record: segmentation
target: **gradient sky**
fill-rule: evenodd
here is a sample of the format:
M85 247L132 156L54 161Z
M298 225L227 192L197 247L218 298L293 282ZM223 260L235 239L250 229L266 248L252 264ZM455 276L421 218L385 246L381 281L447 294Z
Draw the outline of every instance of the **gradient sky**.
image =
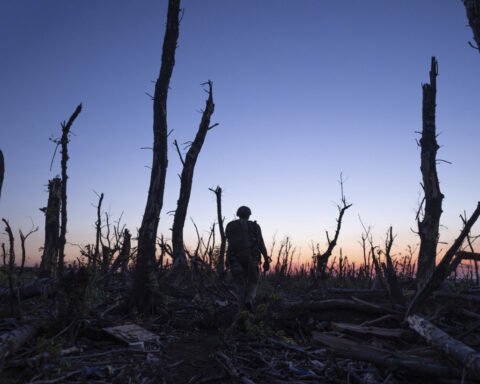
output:
M458 214L473 211L480 197L479 159L480 55L466 43L473 39L462 2L449 0L348 0L325 1L317 0L184 0L179 42L168 101L169 147L169 164L164 204L159 231L169 237L172 217L166 214L177 206L181 165L172 143L192 140L197 130L206 96L199 84L212 79L216 108L211 122L221 124L209 133L196 166L188 217L192 216L203 234L216 218L214 194L207 189L219 185L224 188L223 209L228 222L239 205L249 205L268 243L276 232L278 240L288 234L307 260L311 241L325 248L324 230L334 231L339 189L337 181L343 171L346 196L353 206L346 214L339 244L352 259L359 255L360 217L372 227L375 242L382 245L388 225L393 225L397 237L394 252L403 252L407 244L416 244L414 215L421 197L420 151L415 142L421 129L422 82L427 82L431 55L438 58L437 128L441 134L439 157L454 164L439 163L440 186L445 196L440 241L451 241L462 227ZM0 207L0 216L9 219L15 232L29 229L32 220L43 229L45 218L38 208L47 205L47 181L59 173L59 156L52 171L48 170L55 146L47 139L60 136L60 122L67 119L80 101L84 109L74 125L70 150L68 196L68 242L85 244L94 241L96 193L105 192L104 207L115 220L123 211L123 219L134 234L141 223L150 178L151 151L139 149L152 145L152 95L159 69L168 1L150 0L18 0L0 2L0 147L5 154L6 172ZM29 238L29 262L38 262L43 230ZM192 223L186 220L185 237L190 245L195 238ZM66 252L75 257L79 252L72 246Z

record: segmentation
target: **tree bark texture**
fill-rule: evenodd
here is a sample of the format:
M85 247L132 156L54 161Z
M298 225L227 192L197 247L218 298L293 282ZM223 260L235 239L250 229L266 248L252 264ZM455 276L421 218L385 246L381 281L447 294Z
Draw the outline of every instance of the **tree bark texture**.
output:
M443 195L440 190L436 166L436 155L439 147L436 140L435 109L436 111L436 78L438 74L438 64L434 56L431 60L430 79L430 83L423 84L423 104L422 108L423 122L422 136L420 140L421 152L421 168L425 198L425 207L423 221L418 220L418 230L420 238L420 245L417 270L417 284L420 289L432 274L435 268L436 255L439 232L440 217L442 213L442 205Z
M416 315L412 315L406 319L413 330L414 330L427 340L427 342L442 350L446 354L452 357L459 362L462 366L466 367L469 376L476 379L480 378L480 354L473 349L452 337L432 324L428 321L421 317Z
M453 258L456 254L465 239L476 221L480 215L480 201L471 217L469 218L459 236L445 254L443 258L425 284L422 289L419 290L409 305L407 312L407 316L414 314L419 310L424 302L433 292L435 290L439 288L441 284L451 271L450 267Z
M138 238L138 253L131 300L140 310L145 310L147 305L150 301L151 294L148 286L152 277L150 273L154 273L156 262L155 257L157 232L160 214L163 204L165 181L168 162L167 151L167 98L170 81L175 61L175 54L179 32L180 0L169 0L168 7L166 31L163 44L160 73L155 86L153 109L153 131L154 135L153 156L150 183L147 201Z
M57 273L61 277L63 273L64 263L64 251L66 242L67 222L67 164L69 158L68 153L68 147L70 130L73 123L81 111L83 105L80 103L66 124L64 121L61 125L62 127L62 136L60 141L61 147L61 177L62 181L61 186L61 224L59 242L58 262Z
M203 112L201 122L195 138L190 147L186 155L181 176L180 194L177 203L177 208L175 212L172 230L173 262L173 267L176 268L180 266L187 266L187 262L184 248L183 231L192 187L192 183L195 165L210 126L210 120L214 111L214 107L212 89L212 82L208 81L208 98L206 102L206 106Z
M59 243L59 234L60 222L59 222L61 198L61 181L58 177L49 181L48 189L49 193L47 207L42 209L45 214L45 238L39 273L40 277L51 277L54 273L57 262Z
M0 149L0 198L1 196L2 188L4 179L5 167L3 152Z
M476 49L480 51L480 0L463 0L466 10L468 21L471 28L473 32L476 45Z

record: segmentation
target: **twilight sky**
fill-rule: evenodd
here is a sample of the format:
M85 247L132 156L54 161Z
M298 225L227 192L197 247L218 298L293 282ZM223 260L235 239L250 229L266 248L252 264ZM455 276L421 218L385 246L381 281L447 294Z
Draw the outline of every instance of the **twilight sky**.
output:
M373 230L375 242L383 245L386 229L392 224L397 237L394 252L398 253L418 240L409 228L415 228L415 213L421 197L420 151L415 141L421 128L421 82L427 82L431 55L439 60L437 123L440 146L439 157L454 164L439 163L440 186L445 197L440 241L451 241L462 227L458 215L465 210L471 214L480 197L479 163L480 55L466 44L473 39L461 0L366 0L362 1L278 0L184 0L179 42L168 101L169 145L169 164L164 204L159 231L169 237L172 217L166 214L176 208L181 165L172 143L192 140L197 130L206 96L199 84L212 79L216 108L211 122L221 124L209 133L197 163L188 214L204 234L216 218L214 194L207 189L219 185L224 189L223 210L228 222L240 204L250 206L268 244L276 232L278 240L288 234L307 261L311 240L325 249L325 230L334 230L339 189L337 181L343 171L347 198L354 206L347 211L339 245L350 258L359 257L360 216ZM51 172L49 168L54 146L48 139L61 135L60 122L67 119L80 101L84 109L74 124L70 151L68 197L69 220L67 242L86 244L94 241L96 193L105 192L104 207L115 220L121 215L134 234L144 211L150 174L151 152L139 148L152 146L152 103L146 93L152 93L159 72L167 5L167 0L17 0L0 2L0 147L5 154L6 172L0 207L0 216L9 219L14 231L30 229L31 219L43 229L44 215L37 209L47 204L46 182L59 173L59 156ZM44 230L29 237L29 262L37 263ZM193 226L187 219L185 231L188 244L195 240ZM70 256L79 255L75 247L66 247ZM0 242L8 240L2 232Z

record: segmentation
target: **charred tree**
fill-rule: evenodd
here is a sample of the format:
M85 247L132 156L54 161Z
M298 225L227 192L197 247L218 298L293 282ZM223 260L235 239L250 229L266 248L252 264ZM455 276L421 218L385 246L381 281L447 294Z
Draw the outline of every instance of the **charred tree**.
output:
M155 86L153 109L153 130L154 136L153 155L150 184L147 201L141 226L139 230L138 243L138 253L131 299L131 303L135 304L140 311L145 311L150 300L151 296L149 285L152 278L150 274L155 271L156 260L155 258L157 231L159 222L159 218L163 203L166 173L168 164L167 149L167 98L170 81L175 61L175 54L179 32L180 0L169 0L168 7L166 31L163 44L160 73Z
M5 168L3 152L0 149L0 198L1 196L2 188L3 184Z
M14 238L13 233L8 221L4 218L1 218L5 225L5 231L7 232L9 239L9 249L8 274L8 278L10 297L10 308L12 314L16 313L17 306L16 303L15 291L14 287L13 278L15 266Z
M51 277L54 273L57 262L59 243L59 233L60 223L59 218L60 214L61 194L61 181L58 177L49 181L48 189L49 193L47 207L41 209L45 214L45 237L42 257L41 260L39 276L42 277Z
M337 224L335 234L333 239L330 239L328 231L326 231L326 235L328 244L327 250L323 253L316 256L317 260L316 264L317 270L317 277L319 274L323 281L326 277L326 270L328 263L328 261L334 249L337 244L338 239L341 228L343 217L347 209L353 205L347 203L346 198L344 194L343 187L343 182L342 175L340 175L341 199L341 205L337 206L339 214L337 220Z
M100 247L102 233L101 232L101 206L103 201L104 195L102 192L99 197L99 201L97 207L97 220L95 224L96 224L96 237L95 250L93 264L94 268L96 268L97 263L100 259L100 254L99 245ZM103 248L103 243L102 246Z
M420 246L418 259L417 280L418 287L421 288L434 271L435 266L437 246L439 235L439 229L440 219L442 212L442 201L444 197L440 190L436 166L436 159L437 151L439 147L436 138L435 112L436 108L436 78L438 74L438 63L433 56L431 60L430 79L430 83L423 84L423 103L422 107L423 125L422 136L420 140L421 152L421 168L423 183L425 207L424 211L423 220L418 219L418 231L420 238Z
M451 271L452 260L461 246L468 234L480 215L480 202L479 202L474 212L465 224L463 229L458 237L447 251L440 262L423 287L423 288L418 291L416 295L410 303L407 312L407 317L418 312L425 300L431 295L433 291L440 287L441 283L447 278Z
M175 212L172 230L173 264L174 269L188 266L184 248L183 233L185 220L191 193L192 183L195 165L208 131L217 125L210 126L210 120L214 111L214 107L212 89L212 82L208 80L208 98L206 102L206 106L203 112L201 121L196 136L189 149L185 157L185 160L181 159L183 163L183 168L181 176L181 182L179 198L177 202L177 208Z
M222 215L221 196L222 198L222 189L219 185L215 190L211 188L210 190L215 193L216 197L217 213L217 217L221 241L220 247L217 264L218 271L220 274L224 272L224 261L226 245L226 237L224 229L224 219Z
M19 230L19 232L21 243L22 256L20 270L18 275L22 275L23 272L26 259L26 254L25 243L27 238L32 234L38 231L39 228L34 226L32 222L32 228L25 236L21 230Z
M396 304L405 305L405 298L401 289L398 283L394 265L393 264L391 254L391 250L393 243L394 238L392 226L387 233L385 254L386 264L382 262L382 267L387 280L388 286L387 286L391 300Z
M68 121L61 124L62 128L62 136L60 140L61 150L61 181L62 179L61 188L61 224L59 241L58 262L57 273L59 277L62 277L64 265L64 251L66 242L67 222L67 178L68 180L67 171L67 162L69 158L68 153L68 145L70 137L70 130L73 123L81 111L83 105L80 103L75 110Z
M473 32L474 38L476 43L476 47L469 41L469 45L476 49L480 51L480 0L463 0L464 5L466 9L467 16L469 24Z

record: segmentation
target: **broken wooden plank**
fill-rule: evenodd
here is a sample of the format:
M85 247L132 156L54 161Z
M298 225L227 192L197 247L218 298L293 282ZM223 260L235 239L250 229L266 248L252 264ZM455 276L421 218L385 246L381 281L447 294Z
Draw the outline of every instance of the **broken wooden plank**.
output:
M462 365L468 369L468 372L473 378L480 379L480 355L478 352L462 343L441 330L425 319L417 315L412 315L407 318L410 327L427 340L427 342L442 350L442 351L456 360Z
M146 343L158 343L159 339L158 335L145 329L136 324L125 324L125 325L103 328L103 332L104 331L112 336L116 339L132 347L144 348Z

